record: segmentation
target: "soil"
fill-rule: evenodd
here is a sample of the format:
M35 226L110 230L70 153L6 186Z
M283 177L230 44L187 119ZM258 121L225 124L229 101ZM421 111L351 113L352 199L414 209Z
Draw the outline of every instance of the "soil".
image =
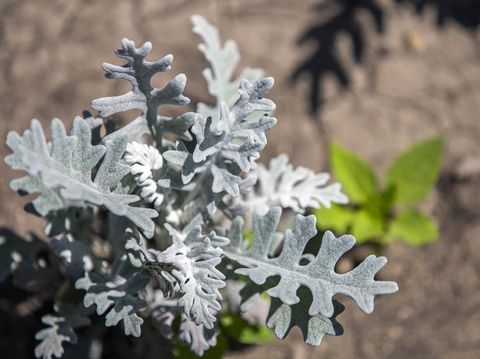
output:
M270 132L264 161L280 152L288 153L295 164L328 170L325 150L328 139L334 139L368 159L381 175L397 153L420 139L437 134L444 134L447 144L441 180L422 208L440 224L440 238L435 243L419 248L395 242L383 251L390 261L381 275L398 282L400 290L397 294L377 299L375 312L368 316L347 299L346 312L339 317L346 333L338 338L327 337L318 349L302 344L301 334L296 330L284 341L231 354L228 358L314 358L480 358L480 199L480 46L478 34L451 20L438 28L433 9L427 9L422 15L388 0L378 1L383 12L384 33L376 31L368 10L355 14L363 34L363 57L359 64L352 59L350 38L343 32L335 43L341 61L350 79L349 86L340 86L331 72L322 82L324 101L319 112L313 116L309 112L309 76L303 76L294 84L289 81L290 74L314 51L314 44L294 45L298 37L326 16L311 10L316 1L282 0L165 1L143 0L66 1L4 0L0 4L0 77L1 139L11 130L21 131L27 127L31 118L37 118L46 126L53 116L68 122L87 108L93 98L116 94L128 88L127 84L104 79L100 64L104 62L119 62L112 53L125 35L139 42L149 40L154 44L152 59L172 52L175 56L172 74L185 72L189 80L186 93L194 102L210 100L200 71L207 65L196 48L199 38L190 32L189 15L200 13L219 26L223 38L234 38L238 43L242 56L241 65L264 68L267 74L275 77L276 85L270 96L277 104L278 126ZM20 232L41 231L42 221L23 212L22 206L28 202L9 190L8 181L20 175L8 169L2 161L0 165L0 226L7 226ZM181 113L184 109L166 108L166 114ZM3 144L0 148L2 159L9 151ZM163 75L156 79L160 85L167 77Z

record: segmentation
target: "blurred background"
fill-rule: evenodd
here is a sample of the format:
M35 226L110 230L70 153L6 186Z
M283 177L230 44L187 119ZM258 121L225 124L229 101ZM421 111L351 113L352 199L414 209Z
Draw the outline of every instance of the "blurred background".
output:
M236 40L242 57L241 66L259 67L275 78L275 86L270 96L277 104L278 125L269 134L269 143L262 158L263 163L278 153L287 153L295 165L303 165L318 170L329 170L327 144L333 139L372 163L380 176L398 153L423 138L442 134L446 145L441 175L434 191L422 205L422 210L434 217L440 228L439 239L426 246L415 247L396 241L382 251L390 260L381 275L398 282L400 290L397 294L377 299L375 313L366 316L347 299L347 313L339 316L346 333L339 337L326 337L318 349L304 345L299 331L292 332L287 340L228 354L229 358L380 358L480 358L480 166L480 1L476 0L216 0L105 0L101 1L85 0L0 0L0 134L1 140L0 185L0 224L22 233L42 230L42 221L22 211L25 201L9 189L8 182L17 176L2 161L8 152L3 140L9 130L24 131L32 118L37 118L45 125L55 116L70 124L73 117L88 109L91 99L120 93L129 87L120 81L107 81L100 66L102 62L120 63L113 53L125 36L140 44L148 40L153 43L152 59L170 53L174 54L173 70L165 78L159 77L159 84L172 74L185 73L188 78L185 94L192 99L191 110L198 101L211 102L201 71L207 65L197 47L200 39L191 32L190 15L202 14L219 27L222 38ZM186 109L168 108L172 115Z

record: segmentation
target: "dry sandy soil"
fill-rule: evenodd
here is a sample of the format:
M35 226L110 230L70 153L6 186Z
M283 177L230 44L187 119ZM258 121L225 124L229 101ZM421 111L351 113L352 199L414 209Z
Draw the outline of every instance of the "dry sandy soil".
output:
M451 21L440 29L435 24L432 11L417 17L409 8L393 6L389 0L380 1L384 10L385 32L378 35L367 12L359 12L358 18L365 35L365 57L362 67L351 61L349 37L340 36L338 43L340 56L352 79L351 88L343 91L331 77L324 82L325 102L321 112L313 120L308 111L309 78L302 78L293 86L287 79L297 66L313 50L312 46L296 47L294 42L309 26L318 22L321 15L310 10L315 1L283 0L164 1L142 0L131 2L123 0L77 1L1 0L0 5L0 137L4 139L8 130L24 130L31 118L38 118L45 126L53 116L68 122L88 107L91 99L118 93L127 87L123 83L103 79L100 63L117 61L112 52L126 35L139 43L150 39L154 45L152 59L172 52L175 56L173 73L185 72L189 79L186 92L194 102L209 99L201 73L206 64L195 47L199 39L190 32L189 16L196 13L203 14L220 27L223 37L236 39L242 54L242 65L261 67L277 81L270 97L277 103L278 126L270 133L266 159L280 152L287 152L296 164L309 166L318 170L327 166L324 148L327 137L335 139L370 160L381 174L398 151L429 135L442 134L448 140L441 180L424 207L440 224L440 238L436 243L420 248L413 248L397 242L384 251L390 262L381 274L398 282L401 290L395 295L377 299L375 314L365 315L348 300L346 311L340 318L346 333L339 338L326 338L319 349L303 346L300 334L295 332L284 342L231 354L229 358L314 358L480 358L480 188L480 43L478 37ZM40 222L22 212L23 201L8 189L8 181L17 176L1 162L0 167L0 225L12 227L22 233L41 228ZM2 158L9 152L3 144L0 149ZM323 132L318 120L323 119Z

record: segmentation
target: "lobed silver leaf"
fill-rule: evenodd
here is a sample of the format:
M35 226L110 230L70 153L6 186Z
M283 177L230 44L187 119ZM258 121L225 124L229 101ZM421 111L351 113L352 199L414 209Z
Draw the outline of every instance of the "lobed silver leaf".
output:
M330 176L326 173L315 173L309 169L302 166L295 168L289 162L288 155L281 155L271 160L268 168L260 164L254 172L258 179L255 189L246 193L242 205L246 206L251 210L258 211L262 214L266 213L270 207L277 206L291 209L296 212L302 213L309 208L318 208L322 206L329 208L332 203L344 204L348 202L348 198L341 190L341 185L337 183L327 185Z
M214 107L201 102L197 106L197 112L212 119L214 129L219 121L221 104L224 103L229 107L233 105L238 98L238 94L237 90L243 78L251 82L258 80L264 75L264 71L260 69L247 67L243 69L237 79L233 79L234 72L239 63L240 57L236 43L232 40L227 40L222 47L218 30L202 16L198 15L193 15L191 19L193 26L193 31L201 37L204 42L198 46L200 50L210 64L210 68L204 69L202 73L208 84L209 93L217 99Z
M199 325L203 325L208 329L213 328L217 313L221 308L220 304L221 296L219 290L225 286L225 276L215 267L221 262L222 250L220 246L228 245L228 239L216 235L214 231L206 235L201 234L201 217L197 215L181 232L169 224L165 224L173 243L163 251L148 248L144 239L132 232L126 245L127 249L135 253L145 266L154 276L163 288L167 295L174 296L178 295L178 305L183 307L185 315Z
M178 336L179 340L190 346L190 349L198 356L203 356L204 352L217 344L216 334L216 330L213 328L208 329L202 324L198 325L187 316L183 314L181 317L179 332Z
M106 73L106 77L110 79L121 79L130 82L133 89L123 95L99 98L92 101L92 106L101 117L108 117L118 113L136 109L141 111L142 115L119 131L121 135L127 134L129 140L138 140L144 134L154 130L156 139L161 139L162 133L167 132L173 133L183 138L190 138L188 131L196 114L190 113L174 118L162 116L157 116L157 110L160 105L185 105L190 102L189 98L183 95L187 77L183 74L177 75L162 88L156 88L152 86L151 81L153 76L160 72L170 71L173 58L171 54L167 55L159 60L151 62L146 60L152 49L152 44L147 42L137 49L134 41L124 38L121 43L122 47L114 52L117 56L127 61L123 66L105 63L102 66ZM109 138L114 138L118 135L113 133Z
M148 284L149 278L138 272L136 272L127 279L119 275L115 276L114 280L108 280L98 274L91 272L86 272L84 276L76 281L75 286L78 289L82 289L87 292L84 297L84 304L87 308L95 304L97 314L102 315L107 312L105 324L107 327L116 325L122 320L125 334L139 337L141 333L141 326L143 319L137 315L137 312L146 306L146 302L142 299L138 297L138 292Z
M186 148L180 146L176 149L164 152L164 157L172 167L180 169L183 183L189 184L197 174L209 174L213 193L226 193L234 197L239 196L239 187L242 172L247 173L256 167L255 160L259 158L261 152L267 143L265 133L276 124L276 119L266 115L247 120L248 116L256 112L269 112L274 110L275 106L271 100L263 98L273 85L273 78L264 78L252 84L246 80L241 81L239 90L240 96L230 110L224 103L221 108L221 116L216 128L212 128L212 118L202 118L193 124L192 131L198 143L192 153L188 152Z
M115 192L115 188L123 177L130 171L129 166L123 163L121 159L127 144L126 138L121 137L109 142L105 145L91 145L91 130L84 119L76 117L73 124L72 134L67 136L65 128L60 120L54 119L51 123L52 141L47 143L42 127L37 120L32 120L31 129L25 131L22 136L12 131L7 135L7 146L11 148L13 153L4 159L13 169L27 172L27 176L12 181L10 185L13 190L41 194L32 202L36 210L42 215L46 215L50 212L70 207L82 207L86 205L95 205L104 206L114 214L126 217L144 231L147 236L152 236L154 225L152 218L157 217L158 213L152 209L130 206L141 199L137 196ZM102 159L93 181L91 174Z
M285 233L282 250L278 256L271 258L269 254L270 244L274 239L281 213L281 208L273 208L264 215L253 214L253 223L254 239L252 247L246 249L244 241L239 239L238 228L234 232L234 236L229 247L225 248L224 252L227 257L237 262L241 266L234 272L247 276L255 283L260 285L265 283L267 279L276 276L280 277L279 283L268 289L267 293L271 296L277 298L287 305L293 305L301 302L296 291L302 286L308 288L312 295L312 302L307 312L312 316L320 314L326 317L332 317L334 310L332 298L335 294L342 294L351 297L364 312L369 313L373 311L374 305L374 299L376 295L393 293L397 291L399 286L394 282L374 280L374 276L387 262L386 258L370 255L358 266L349 272L340 274L335 272L335 264L343 254L353 247L355 240L353 236L347 235L337 238L330 232L325 232L319 252L308 264L300 264L306 244L316 233L315 217L298 215L293 229L288 229ZM237 223L242 224L240 219Z
M87 313L84 309L72 304L65 304L61 303L55 305L55 309L56 313L43 316L40 321L49 327L43 329L36 333L35 338L41 342L35 348L34 354L37 358L48 359L55 357L60 358L64 352L63 343L77 344L77 336L73 329L88 325L92 322L88 318Z

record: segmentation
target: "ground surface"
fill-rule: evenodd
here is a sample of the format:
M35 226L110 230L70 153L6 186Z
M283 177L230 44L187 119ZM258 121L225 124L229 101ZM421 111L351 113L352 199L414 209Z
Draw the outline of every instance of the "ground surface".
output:
M441 236L437 242L422 248L412 248L397 242L385 251L389 262L382 275L399 283L400 293L377 300L375 314L365 315L347 300L347 311L340 318L346 332L341 338L326 338L318 350L302 345L299 333L292 333L287 341L232 354L230 358L314 358L480 358L480 223L480 52L478 38L453 22L440 29L435 25L432 12L419 17L405 7L397 8L387 0L382 2L385 29L383 36L375 31L368 13L360 11L358 18L365 36L363 66L355 65L351 59L349 38L340 35L339 48L342 60L352 80L350 89L344 91L329 77L324 85L326 101L315 122L308 114L309 79L305 77L292 86L287 79L297 66L312 50L311 46L295 48L295 40L310 26L319 21L320 16L310 10L315 1L280 0L168 1L141 0L133 2L115 0L95 1L49 1L48 5L32 0L3 0L0 4L0 137L4 138L8 130L23 130L32 118L39 118L45 125L53 116L68 121L88 107L91 99L120 92L125 84L103 79L100 62L117 62L112 52L126 35L138 42L149 40L154 44L153 57L171 53L175 55L173 73L185 72L189 79L186 92L194 101L209 99L200 72L205 64L196 48L198 38L189 32L189 15L197 13L205 15L220 26L223 36L237 39L243 57L241 64L264 68L277 81L270 97L277 103L278 126L270 133L266 158L280 152L287 152L296 164L319 169L326 167L324 148L326 134L369 159L381 174L397 152L418 140L439 133L446 135L447 147L442 179L424 207L440 222ZM21 200L8 189L8 181L17 175L0 163L0 223L22 232L40 228L40 222L23 213ZM324 131L319 138L319 115L324 121ZM2 158L9 152L3 145L0 149Z

